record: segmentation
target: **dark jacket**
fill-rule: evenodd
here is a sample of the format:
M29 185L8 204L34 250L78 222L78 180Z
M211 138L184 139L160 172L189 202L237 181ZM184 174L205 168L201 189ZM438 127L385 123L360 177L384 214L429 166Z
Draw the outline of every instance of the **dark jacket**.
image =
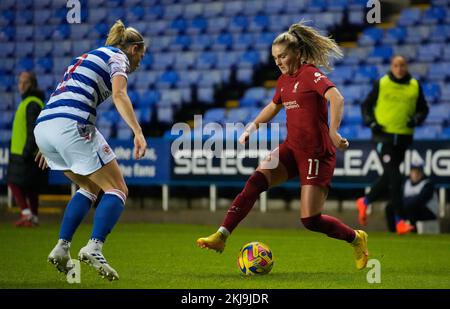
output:
M34 160L35 156L38 151L38 148L35 141L34 132L35 122L41 110L41 108L37 102L31 102L27 107L26 113L27 123L27 137L25 146L22 155L14 154L9 153L9 161L7 177L8 182L22 187L31 188L37 191L39 189L47 185L48 181L48 172L40 170L37 164ZM43 92L39 90L32 90L25 93L22 97L22 100L30 96L35 96L44 101L45 97Z
M361 110L364 124L372 129L372 136L374 141L377 142L410 145L414 136L410 135L391 134L383 131L383 127L377 123L374 114L374 109L378 99L379 89L379 80L375 82L371 91L361 106ZM425 120L428 114L429 110L427 103L424 96L422 88L419 82L419 93L416 104L416 110L415 114L408 123L408 127L415 127L421 125ZM412 77L408 72L402 79L398 79L389 71L388 75L391 80L396 83L405 84L409 83Z

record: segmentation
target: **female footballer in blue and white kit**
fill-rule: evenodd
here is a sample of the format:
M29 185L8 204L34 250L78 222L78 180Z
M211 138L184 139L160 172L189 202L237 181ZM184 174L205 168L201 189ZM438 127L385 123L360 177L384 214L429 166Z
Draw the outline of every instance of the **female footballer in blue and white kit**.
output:
M138 159L144 156L147 144L127 93L127 76L138 68L146 49L142 35L135 28L126 28L119 19L111 28L104 46L88 52L74 59L65 72L63 80L59 83L37 120L34 132L40 152L36 158L43 169L48 165L51 169L64 171L66 176L80 187L66 207L57 244L48 256L48 260L56 266L59 271L66 273L73 267L69 251L73 235L77 228L96 200L100 190L105 192L95 211L92 234L86 246L79 251L78 258L97 269L100 275L110 280L117 280L120 276L107 262L102 253L102 245L121 215L128 194L128 190L114 153L99 131L95 128L96 110L97 106L111 95L118 112L134 133L134 157Z

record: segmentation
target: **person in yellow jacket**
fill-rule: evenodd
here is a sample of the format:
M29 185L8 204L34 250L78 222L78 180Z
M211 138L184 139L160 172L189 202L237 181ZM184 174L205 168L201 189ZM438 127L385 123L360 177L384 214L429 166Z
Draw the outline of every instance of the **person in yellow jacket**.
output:
M389 192L389 203L395 208L396 226L397 234L404 234L409 232L414 228L405 219L402 202L402 177L399 167L404 159L406 149L412 144L415 127L422 124L427 116L429 109L419 82L410 75L407 62L403 56L395 55L391 61L390 71L375 83L373 88L361 106L364 124L372 128L372 137L383 166L383 175L373 184L369 193L355 202L358 210L358 218L361 225L367 225L367 211L371 203L379 199L385 192Z
M38 89L38 85L36 75L32 72L22 72L19 77L18 88L22 98L14 117L12 131L7 178L8 186L11 191L16 203L21 209L20 219L14 224L19 227L31 227L38 224L38 192L47 184L48 176L48 172L40 170L38 165L34 160L38 150L35 140L33 131L35 126L35 122L44 105L44 93Z

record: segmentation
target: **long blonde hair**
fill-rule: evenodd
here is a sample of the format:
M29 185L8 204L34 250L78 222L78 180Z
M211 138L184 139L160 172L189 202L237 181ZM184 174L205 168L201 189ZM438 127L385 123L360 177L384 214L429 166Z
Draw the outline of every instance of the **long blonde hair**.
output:
M119 48L123 50L127 47L132 44L136 44L144 46L144 40L143 36L139 32L139 31L132 27L126 27L121 20L117 20L111 28L108 34L105 44Z
M272 45L283 44L287 44L287 48L291 50L300 52L301 56L301 61L324 67L328 70L332 70L332 69L329 63L329 58L334 58L338 59L343 57L343 53L341 49L337 44L334 39L322 35L315 29L306 25L303 20L290 26L289 30L278 35L273 42Z

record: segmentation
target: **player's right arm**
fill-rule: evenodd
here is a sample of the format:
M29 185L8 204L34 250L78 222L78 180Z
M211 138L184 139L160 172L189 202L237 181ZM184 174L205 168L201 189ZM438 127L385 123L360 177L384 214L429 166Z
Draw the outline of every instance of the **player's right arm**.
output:
M124 120L127 124L132 130L134 134L134 147L135 145L134 157L138 159L144 156L147 146L145 138L143 135L142 130L138 122L130 99L127 93L127 79L121 75L117 75L112 78L112 98L115 105L119 113Z
M246 128L244 132L239 139L240 144L245 144L248 140L250 135L260 127L258 126L262 123L266 123L268 122L276 116L283 106L282 104L275 104L273 101L265 107L264 108L258 115L253 122L250 123Z

